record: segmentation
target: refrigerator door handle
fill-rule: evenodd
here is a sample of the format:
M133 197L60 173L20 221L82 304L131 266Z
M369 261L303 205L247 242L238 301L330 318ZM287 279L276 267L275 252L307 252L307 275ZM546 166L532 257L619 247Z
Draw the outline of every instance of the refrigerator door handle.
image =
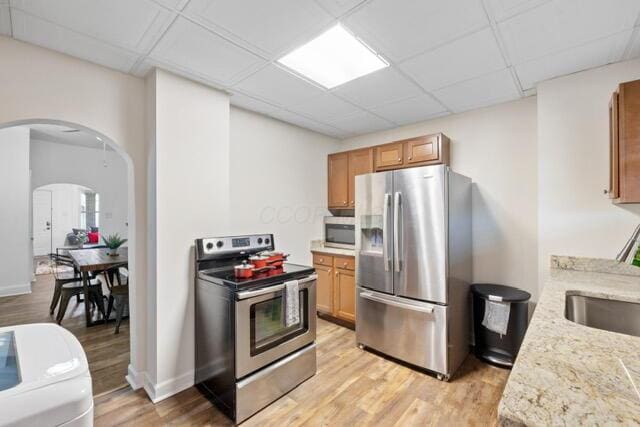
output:
M416 305L412 304L399 302L379 296L373 294L369 292L361 292L359 295L363 298L395 307L410 310L431 314L432 314L434 310L433 307L421 306Z
M400 239L402 235L401 224L401 209L402 197L400 192L396 192L394 196L394 263L396 272L400 272L402 268L402 259L400 249Z
M388 215L389 207L391 200L391 196L389 193L385 193L384 196L383 219L383 254L384 270L389 272L390 266L389 250L388 247L389 243L388 234Z

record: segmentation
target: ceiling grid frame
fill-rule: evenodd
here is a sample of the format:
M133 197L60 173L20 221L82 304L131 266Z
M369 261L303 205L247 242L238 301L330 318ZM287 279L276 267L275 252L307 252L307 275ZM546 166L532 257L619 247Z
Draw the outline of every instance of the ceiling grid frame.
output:
M445 86L447 88L466 83L466 85L460 87L459 91L446 91L448 100L452 93L456 93L458 104L462 88L471 89L475 89L471 82L472 80L479 79L483 82L489 82L500 90L509 86L501 86L506 85L508 80L506 70L509 72L515 90L518 92L519 98L525 97L535 93L535 89L536 81L534 76L556 73L560 72L565 74L557 74L562 76L570 72L570 66L583 67L587 66L587 68L576 69L575 72L601 65L587 65L591 63L596 64L606 61L615 62L622 60L630 59L640 53L640 13L637 14L631 28L628 26L633 22L628 19L623 20L622 15L625 10L637 10L634 5L628 1L623 3L627 9L620 9L611 13L611 18L606 24L605 30L586 32L575 26L569 27L577 30L577 33L568 33L573 39L576 42L580 41L582 36L583 42L576 44L570 44L566 49L554 50L550 50L549 47L542 47L543 50L537 50L543 55L518 62L513 60L510 55L514 42L510 41L511 48L507 49L507 44L504 39L501 29L500 23L513 18L533 11L549 3L554 3L559 0L532 0L514 5L503 2L488 0L477 0L482 9L477 8L474 2L475 20L476 24L473 29L466 31L460 28L448 34L455 34L455 37L443 41L439 40L436 44L432 45L428 42L429 48L423 51L419 49L422 45L414 45L410 52L420 51L400 60L390 59L394 55L389 55L384 48L373 43L373 40L364 40L364 42L386 59L390 66L384 69L391 69L405 80L411 85L416 88L416 94L408 95L405 97L382 102L374 105L370 104L362 105L349 99L340 93L338 89L350 84L349 82L330 90L322 87L315 83L308 80L286 68L279 65L276 60L290 49L295 49L295 45L293 48L277 47L271 50L272 54L252 44L240 34L221 27L224 31L218 30L196 18L191 14L186 14L191 0L150 0L149 4L153 4L167 14L166 22L162 25L155 25L162 13L159 9L158 16L153 19L144 31L135 45L137 49L131 49L128 38L124 37L119 38L110 36L109 33L96 33L91 30L92 34L85 32L83 27L78 27L84 31L77 30L40 16L40 11L36 16L15 6L17 2L13 1L7 1L9 8L10 37L14 37L15 33L14 29L15 23L13 15L13 8L20 9L21 13L25 13L38 19L51 25L62 29L85 39L91 47L90 41L100 44L106 48L111 47L115 56L111 57L107 54L101 53L96 56L96 61L103 61L107 62L106 67L111 59L115 63L122 58L121 63L125 61L126 56L117 57L117 55L130 55L133 62L127 61L122 70L128 69L129 73L142 77L151 68L155 66L165 67L170 70L182 75L231 94L236 93L272 108L273 117L277 118L279 110L280 116L299 117L302 124L291 121L290 122L299 126L305 127L305 122L308 127L315 123L319 127L336 130L335 136L350 136L355 133L347 126L340 128L331 122L327 123L326 115L318 115L319 119L310 114L307 114L303 111L296 111L297 106L289 106L280 104L234 87L239 83L262 71L269 66L275 66L282 70L289 73L296 78L301 78L308 84L310 84L339 101L349 105L356 111L351 116L361 118L365 115L369 115L384 123L395 126L400 125L396 119L400 120L402 114L407 114L411 111L417 112L417 106L424 101L430 101L425 103L424 112L412 115L416 117L422 114L427 117L418 120L427 120L433 117L460 111L467 111L464 109L460 110L448 105L446 100L442 99L434 92L441 89L425 88L414 78L409 73L404 71L400 66L403 62L450 44L454 42L468 37L476 32L487 30L489 28L502 58L505 64L504 77L488 78L489 73L463 79ZM234 70L233 66L240 70L227 79L223 82L214 80L211 75L205 75L200 71L207 70L216 70L210 66L201 67L203 63L193 62L185 63L188 65L182 65L178 63L169 63L159 58L154 58L153 53L172 27L174 27L180 18L221 39L224 43L228 43L236 48L256 57L260 60L253 65L245 69L239 68L244 62L240 59L236 62L231 62L226 69L223 68L223 76L225 71ZM347 20L348 17L353 15L377 1L386 1L384 0L356 0L340 2L341 1L321 0L310 0L308 1L318 7L330 17L324 25L320 25L312 31L310 31L304 34L300 32L296 39L299 42L309 37L311 39L337 24ZM552 57L556 55L554 59L556 65L550 67L548 71L542 66L533 64L527 68L528 82L526 77L523 82L518 73L525 70L518 67L522 64L540 60L546 57ZM602 54L602 47L599 52L597 47L588 48L585 51L584 48L601 41L600 46L608 46L607 43L613 44L605 39L612 37L617 34L621 35L617 40L616 50L612 52L611 59L607 59L606 55ZM470 103L470 109L478 108L496 103L504 102L509 99L501 99L498 97L491 99L487 97L486 92L479 91L477 99L479 103L476 107L473 103L474 101ZM67 45L72 52L75 46L79 46L73 53L81 57L86 53L82 49L83 44L74 45L79 39L69 39L64 38L57 44L72 43ZM572 49L583 48L582 54L576 52L574 59L565 61L567 65L563 65L562 59L558 59L558 54L563 51L571 52ZM592 14L580 15L585 18L585 24L593 21L596 11L601 10L595 3ZM625 23L619 27L624 29L618 33L611 33L612 25L615 27L616 22ZM442 108L442 112L434 113L428 113L431 109L435 109L434 104ZM487 26L482 26L483 20L480 18L483 11L487 22ZM398 104L397 110L390 109L385 110L381 107L387 107ZM456 6L451 6L457 8L464 7L464 1L460 1ZM628 30L630 31L630 36L626 40L623 32ZM145 6L140 5L135 9L137 13L143 13L140 8ZM600 34L597 38L587 38L589 34L595 35ZM389 118L385 117L384 112L393 112ZM574 5L563 10L576 10ZM524 54L517 53L517 57L527 58ZM551 13L552 9L551 6L547 6L548 11L543 13ZM349 31L354 32L348 24L344 25ZM594 60L590 62L586 55L591 55ZM449 9L446 14L451 15L451 10L458 10L456 9ZM322 98L327 102L331 105L331 101L327 98ZM57 47L54 43L50 48L57 49ZM132 27L129 27L129 33L133 32ZM124 46L118 41L129 44ZM525 88L525 84L534 86ZM48 16L55 17L55 14L48 14ZM108 35L108 37L99 37L104 34ZM402 37L406 37L408 33L405 32ZM235 39L242 40L242 43L237 42ZM402 102L406 102L405 106L401 106ZM632 15L628 18L633 19L635 15ZM418 72L420 69L420 63L418 63ZM290 121L286 118L279 120ZM614 17L620 21L613 21ZM531 23L533 17L528 19ZM363 37L357 36L362 41ZM144 41L149 39L149 44ZM413 103L407 102L414 99ZM69 21L60 21L66 22L72 25ZM46 32L42 33L46 38ZM238 26L229 28L236 29ZM539 17L546 16L538 14ZM357 135L363 132L356 132ZM445 2L442 7L446 7ZM255 41L255 31L253 37ZM437 58L437 56L432 56L432 58ZM423 64L428 64L428 62L423 62ZM371 90L376 90L373 86ZM377 110L382 110L380 114ZM118 10L123 11L122 7ZM483 77L487 77L486 79L482 80ZM268 112L263 114L270 115ZM38 24L35 21L33 25ZM455 52L450 49L449 52ZM408 53L409 49L404 51ZM201 55L201 52L195 52ZM392 79L393 82L399 82ZM31 31L27 27L27 31ZM155 29L155 33L151 30ZM37 39L34 43L38 43ZM141 48L141 44L145 45ZM482 84L479 80L478 84ZM509 92L501 92L505 94ZM620 47L621 51L617 50ZM98 34L98 36L91 35ZM213 76L218 75L214 73Z

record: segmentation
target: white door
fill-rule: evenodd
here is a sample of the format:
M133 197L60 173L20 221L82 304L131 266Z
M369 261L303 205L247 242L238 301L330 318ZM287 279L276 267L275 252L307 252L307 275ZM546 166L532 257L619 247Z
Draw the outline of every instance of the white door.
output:
M40 256L47 255L52 252L52 192L49 190L35 190L33 194L33 244L34 256Z

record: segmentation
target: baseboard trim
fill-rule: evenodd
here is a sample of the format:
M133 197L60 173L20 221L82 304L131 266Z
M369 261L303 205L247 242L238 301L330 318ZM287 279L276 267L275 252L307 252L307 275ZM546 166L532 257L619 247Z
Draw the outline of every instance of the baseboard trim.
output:
M339 325L355 331L355 323L342 319L333 316L322 312L317 312L317 316L322 319Z
M27 294L31 294L31 283L23 284L8 286L0 286L0 297L20 295Z
M142 373L136 371L130 363L128 366L127 374L125 378L130 387L134 390L137 390L143 387L144 383L143 377Z
M144 375L144 388L152 402L155 404L165 399L191 387L194 385L194 371L189 372L162 382L158 384L153 384L146 372Z

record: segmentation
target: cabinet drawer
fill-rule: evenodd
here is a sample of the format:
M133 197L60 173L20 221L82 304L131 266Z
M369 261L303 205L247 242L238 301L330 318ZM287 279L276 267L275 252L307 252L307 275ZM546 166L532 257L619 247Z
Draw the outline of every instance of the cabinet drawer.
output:
M338 268L350 270L355 270L355 258L353 257L339 256L335 256L334 258L335 268Z
M317 264L326 266L331 267L333 266L334 257L329 255L318 253L313 253L313 264Z

